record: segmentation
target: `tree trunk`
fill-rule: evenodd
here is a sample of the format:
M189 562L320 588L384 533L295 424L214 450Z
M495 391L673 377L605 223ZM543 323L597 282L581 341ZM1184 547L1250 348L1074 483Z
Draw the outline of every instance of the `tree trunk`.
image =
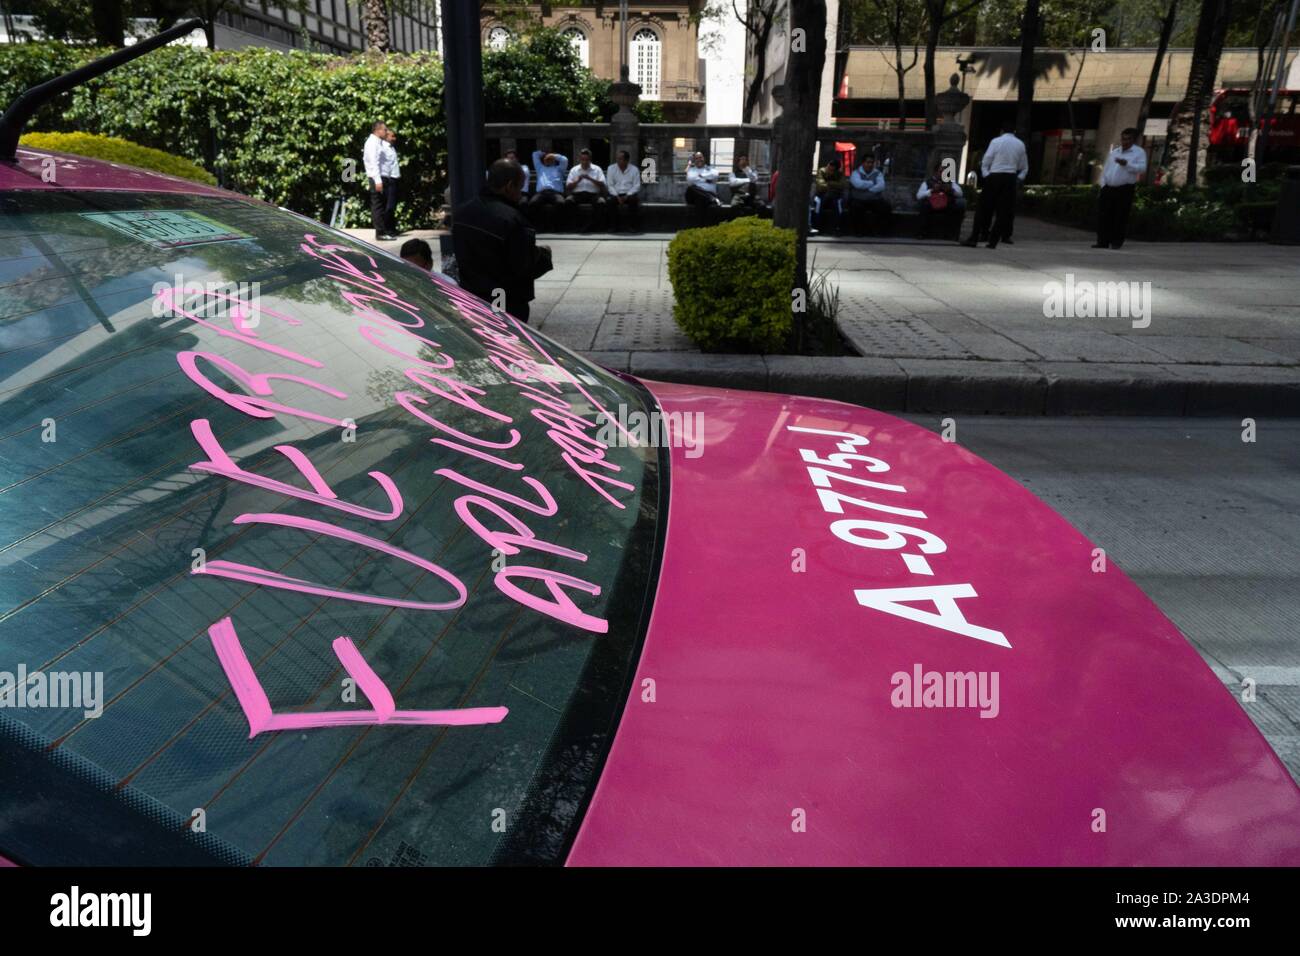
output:
M1185 96L1175 109L1169 125L1165 154L1170 172L1170 180L1175 186L1196 185L1201 165L1199 159L1204 150L1208 124L1203 121L1213 87L1226 34L1228 5L1227 0L1203 0L1196 35Z
M1159 76L1171 37L1176 18L1179 0L1171 0L1162 25L1156 56L1152 66L1144 96L1140 106L1136 125L1139 143L1144 133L1146 123L1149 117L1151 105L1158 85Z
M120 47L124 46L125 18L123 0L96 0L92 5L92 19L97 44L103 46Z
M766 70L766 55L767 47L773 27L773 17L769 16L764 18L763 22L756 35L755 63L756 71L747 91L744 107L744 123L755 123L755 112L760 98Z
M923 67L925 98L925 126L927 130L933 129L937 122L935 64L935 55L944 23L943 16L946 0L942 0L937 4L928 0L926 4L927 12L926 50Z
M1027 0L1021 24L1021 49L1017 73L1018 89L1016 119L1016 135L1028 145L1031 132L1031 112L1036 72L1034 62L1034 56L1040 29L1040 0Z
M367 52L387 53L390 49L390 41L388 11L386 0L364 0L362 15L366 37L366 46Z
M1071 146L1070 184L1074 185L1077 181L1082 164L1082 150L1083 132L1076 120L1076 112L1074 108L1074 96L1085 65L1090 46L1085 42L1078 68L1075 72L1074 79L1066 101L1067 113L1072 135Z
M803 51L792 50L787 66L780 134L779 179L773 215L775 226L796 229L796 267L793 290L801 290L805 305L808 295L807 256L808 207L810 198L819 109L821 77L826 51L826 0L790 0L789 6L792 44L797 40L797 31L803 30ZM794 311L796 342L803 342L806 326L807 311Z
M896 0L896 13L894 25L895 70L897 82L899 129L905 131L907 115L905 81L905 75L907 71L902 64L901 13L901 0Z

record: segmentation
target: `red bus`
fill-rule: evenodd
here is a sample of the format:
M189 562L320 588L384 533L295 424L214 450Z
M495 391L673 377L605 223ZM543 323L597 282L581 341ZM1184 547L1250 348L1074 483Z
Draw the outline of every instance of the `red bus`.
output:
M1244 88L1218 89L1210 106L1209 154L1212 162L1237 163L1247 155L1252 125L1250 119L1251 90ZM1300 90L1281 90L1278 95L1273 115L1267 122L1267 139L1263 137L1265 123L1262 119L1256 124L1262 133L1257 147L1257 156L1261 161L1300 162L1300 115L1296 114L1300 101Z

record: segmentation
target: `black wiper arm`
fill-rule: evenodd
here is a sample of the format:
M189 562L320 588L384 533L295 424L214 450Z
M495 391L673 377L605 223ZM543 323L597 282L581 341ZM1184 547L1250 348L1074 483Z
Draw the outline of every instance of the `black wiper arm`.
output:
M93 78L203 27L203 20L193 18L158 34L31 88L20 95L9 107L0 119L0 161L14 161L20 137L26 124L39 109L55 97Z

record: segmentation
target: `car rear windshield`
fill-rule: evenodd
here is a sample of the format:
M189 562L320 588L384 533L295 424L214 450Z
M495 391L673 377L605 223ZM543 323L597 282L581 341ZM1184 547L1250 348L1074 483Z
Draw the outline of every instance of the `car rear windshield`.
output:
M438 277L294 214L234 197L36 191L0 194L0 766L0 853L29 864L156 863L411 865L563 860L622 710L652 597L666 472L657 452L637 444L621 423L651 409L645 389L591 364Z

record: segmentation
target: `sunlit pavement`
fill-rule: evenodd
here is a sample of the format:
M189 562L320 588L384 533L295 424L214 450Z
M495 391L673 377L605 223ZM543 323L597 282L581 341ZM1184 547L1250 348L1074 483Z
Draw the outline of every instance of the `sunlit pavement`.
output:
M1085 533L1149 595L1177 625L1240 701L1245 678L1256 680L1256 701L1241 704L1300 782L1300 420L1258 421L1254 442L1245 442L1240 420L1100 418L1091 419L958 416L955 423L957 441L1017 479ZM939 431L937 417L908 415L916 423ZM1149 680L1160 681L1160 661L1150 661ZM1188 728L1187 746L1195 746L1196 728Z
M1268 386L1300 394L1300 272L1296 248L1258 243L1128 243L1122 251L1090 249L1090 234L1021 217L1015 245L970 249L950 243L813 242L813 268L828 271L840 294L839 322L843 334L867 360L858 374L930 383L969 377L1010 381L1032 392L1062 378L1083 390L1119 383L1118 405L1143 400L1133 382L1197 388L1208 382L1234 389ZM672 289L667 273L667 237L622 238L549 236L556 268L538 282L531 321L554 338L611 366L651 375L698 351L672 322ZM1079 315L1093 297L1102 307L1127 303L1122 315ZM1109 411L1108 407L1067 407L1063 411ZM1125 283L1125 299L1116 299L1113 283ZM1068 314L1048 315L1054 298ZM1129 411L1167 414L1165 410L1138 407ZM753 361L763 376L766 359ZM1036 413L1055 410L1049 400Z

